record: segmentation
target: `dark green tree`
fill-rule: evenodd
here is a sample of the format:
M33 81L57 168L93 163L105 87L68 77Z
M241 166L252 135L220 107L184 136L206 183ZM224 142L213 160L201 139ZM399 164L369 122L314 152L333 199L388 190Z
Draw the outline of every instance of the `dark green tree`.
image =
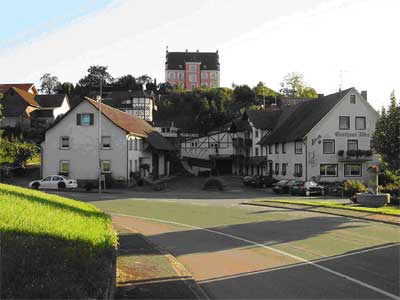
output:
M376 151L381 154L383 159L388 165L391 170L395 171L400 169L400 103L397 103L395 95L393 90L390 97L390 104L387 110L383 107L379 117L376 125L376 129L373 135L373 146Z
M103 81L104 86L106 86L112 83L113 79L111 75L107 72L108 67L106 66L94 65L89 67L88 72L86 76L79 80L79 86L82 87L86 87L91 88L100 86L99 85L100 79L104 80Z
M40 79L41 82L40 91L46 94L52 94L56 93L57 89L57 88L60 84L60 83L57 76L53 76L49 73L45 73Z
M62 82L64 83L60 83L55 89L55 92L58 94L65 94L70 95L74 93L74 90L75 88L73 84L68 82Z

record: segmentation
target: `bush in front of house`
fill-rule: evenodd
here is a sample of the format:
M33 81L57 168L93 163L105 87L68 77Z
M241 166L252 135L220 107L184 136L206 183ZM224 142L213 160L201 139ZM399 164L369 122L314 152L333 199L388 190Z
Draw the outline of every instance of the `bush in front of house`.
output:
M344 194L349 197L352 202L357 203L356 195L354 194L358 193L362 193L367 192L367 188L364 183L360 182L362 181L352 180L347 180L343 182L343 186Z
M54 195L4 184L0 184L0 219L1 241L1 298L13 298L105 298L114 282L117 239L116 235L112 228L110 217L91 205Z
M211 190L216 189L221 191L226 189L226 185L224 181L222 179L213 177L214 178L208 178L205 182L203 188L203 189L207 190Z

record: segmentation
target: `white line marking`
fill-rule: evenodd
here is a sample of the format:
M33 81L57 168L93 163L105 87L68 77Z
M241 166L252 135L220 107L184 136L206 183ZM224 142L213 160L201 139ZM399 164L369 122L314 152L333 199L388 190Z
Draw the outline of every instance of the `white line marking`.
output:
M302 258L275 248L233 235L209 229L171 221L153 218L138 216L121 214L115 213L111 214L135 218L158 222L172 224L204 231L228 237L234 239L242 241L256 246L270 250L303 262L305 264L311 265L317 268L345 279L377 292L394 299L400 300L400 297L389 292L383 290L364 282L347 275L333 270L323 266L316 263ZM345 255L341 256L344 257Z

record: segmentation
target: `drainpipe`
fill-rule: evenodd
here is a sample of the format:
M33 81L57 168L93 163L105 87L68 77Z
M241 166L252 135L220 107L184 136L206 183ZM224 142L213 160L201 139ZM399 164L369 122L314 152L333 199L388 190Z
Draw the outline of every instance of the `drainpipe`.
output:
M305 146L305 181L309 180L308 179L308 170L307 157L308 153L307 144L305 141L307 140L305 139L306 140L302 140L302 142Z
M126 182L126 187L130 186L129 185L129 179L130 181L129 174L130 176L129 171L129 134L128 137L126 141L126 148L127 152L125 153L127 153L126 158L127 158L126 169L126 175L127 173Z

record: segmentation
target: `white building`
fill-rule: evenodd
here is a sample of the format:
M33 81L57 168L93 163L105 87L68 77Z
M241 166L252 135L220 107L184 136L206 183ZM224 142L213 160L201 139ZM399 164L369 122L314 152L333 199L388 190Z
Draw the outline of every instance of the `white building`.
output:
M101 105L101 116L99 112L100 104L92 99L87 98L71 110L50 128L46 131L45 140L42 144L42 176L45 177L52 174L63 174L78 180L79 183L97 180L99 175L99 166L101 166L101 172L116 180L128 182L133 172L139 172L143 177L150 173L155 178L169 175L168 151L173 150L169 142L153 129L146 121L104 104ZM101 122L101 138L99 138L100 124Z
M198 175L200 171L209 171L215 174L221 175L224 174L232 174L232 158L233 150L231 134L227 130L223 131L212 132L205 136L187 139L181 142L181 159L187 162L187 163L192 170L194 174Z
M367 101L365 91L362 97L354 87L346 90L317 99L282 109L280 116L274 127L273 131L264 136L258 144L261 145L268 159L267 172L279 179L298 178L304 180L308 180L312 178L317 178L321 181L342 181L348 179L363 179L368 165L377 161L377 156L371 152L371 138L375 127L378 114Z

